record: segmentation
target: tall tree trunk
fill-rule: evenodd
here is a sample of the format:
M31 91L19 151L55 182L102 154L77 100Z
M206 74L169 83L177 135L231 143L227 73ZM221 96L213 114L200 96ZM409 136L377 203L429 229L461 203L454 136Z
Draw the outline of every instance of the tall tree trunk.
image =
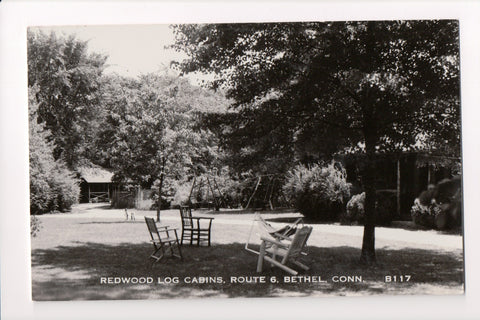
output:
M157 209L157 222L160 222L160 215L162 199L161 197L162 193L162 190L164 179L165 174L164 169L165 171L166 158L164 157L162 157L162 162L160 174L160 181L158 190Z
M161 174L159 186L158 191L157 208L157 222L160 222L160 218L161 204L162 201L161 200L162 189L164 177L163 171Z
M366 121L364 133L365 134L366 154L366 163L365 172L363 177L365 190L365 221L361 257L361 262L368 264L374 263L376 259L375 252L375 235L376 213L376 189L375 185L376 169L376 155L375 150L376 140L376 135L375 124L371 121Z
M363 180L365 191L365 222L361 256L360 261L366 264L372 264L376 261L375 250L376 195L375 179L376 177L376 148L378 131L377 129L375 96L368 88L363 99L363 103L362 107L363 113L363 129L365 141L366 157L366 165ZM366 69L367 72L372 72L374 67L377 62L377 53L375 50L376 43L375 24L372 20L367 23L367 32L366 55L364 56Z

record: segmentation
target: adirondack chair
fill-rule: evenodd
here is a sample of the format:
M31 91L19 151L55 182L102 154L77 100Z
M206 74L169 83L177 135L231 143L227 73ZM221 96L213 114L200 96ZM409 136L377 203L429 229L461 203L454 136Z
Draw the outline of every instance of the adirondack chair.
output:
M289 224L279 228L275 228L269 223L257 212L254 217L250 230L248 238L245 245L245 250L249 251L256 254L260 254L256 246L252 247L252 243L255 244L256 240L260 239L262 236L276 240L281 240L289 237L293 235L296 231L299 225L303 225L303 219L301 218L296 219L295 221Z
M182 225L182 230L180 244L183 245L183 240L190 241L190 246L195 242L198 247L201 243L206 242L209 247L211 243L211 231L212 221L215 218L203 217L193 217L191 212L191 208L187 206L180 206L180 213ZM202 223L202 219L204 222Z
M309 268L298 260L302 253L309 237L312 231L312 227L305 226L296 230L296 232L292 239L285 237L283 241L274 240L266 237L262 237L262 242L260 248L260 252L257 264L257 272L262 272L264 261L266 261L288 272L293 275L298 275L297 271L285 265L290 262L307 271ZM277 257L281 259L277 261Z
M157 227L154 219L152 218L145 217L145 219L151 239L150 242L154 245L154 250L149 257L155 260L152 265L161 260L168 255L172 257L177 257L183 260L176 229L172 229L167 226Z

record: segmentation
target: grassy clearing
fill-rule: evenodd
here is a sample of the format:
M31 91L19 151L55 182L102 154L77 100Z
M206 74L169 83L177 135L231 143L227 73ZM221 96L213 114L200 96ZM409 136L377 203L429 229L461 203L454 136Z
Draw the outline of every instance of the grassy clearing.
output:
M368 267L359 264L361 239L357 236L333 233L314 231L309 242L309 254L303 261L312 268L301 275L320 276L324 283L284 283L283 278L286 274L277 268L267 268L261 275L255 272L257 256L243 249L250 226L242 221L217 217L213 226L213 245L209 247L182 246L184 260L170 259L152 266L148 257L152 248L148 242L148 235L142 215L137 214L137 221L123 221L121 213L113 210L100 210L96 215L86 212L70 215L53 215L40 217L42 228L38 236L32 239L32 290L34 300L87 300L110 299L142 299L208 297L258 297L391 294L463 294L463 262L461 249L426 245L383 239L377 241L378 265ZM150 277L155 281L150 284L101 284L102 277ZM267 283L233 283L230 277L246 277L264 275ZM411 275L410 281L402 283L384 283L386 275ZM221 283L186 283L187 277L214 277L217 281L221 277ZM334 282L332 276L361 276L362 282L342 283ZM163 223L178 228L180 222L174 213L166 213ZM164 279L178 276L178 283L158 283L158 278ZM270 283L271 277L276 277L278 283Z

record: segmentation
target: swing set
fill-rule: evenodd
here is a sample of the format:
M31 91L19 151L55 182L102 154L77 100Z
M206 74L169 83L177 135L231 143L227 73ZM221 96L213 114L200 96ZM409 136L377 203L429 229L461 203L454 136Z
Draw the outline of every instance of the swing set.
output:
M193 205L192 195L196 201L197 206L200 207L215 208L216 212L222 207L227 207L227 203L223 194L221 191L215 178L215 176L211 175L204 176L200 176L197 181L196 175L193 179L193 181L188 198L188 205Z
M288 202L282 192L279 193L277 189L279 177L273 174L269 174L245 179L242 183L245 197L243 202L242 209L267 209L274 210L279 201L279 196L284 203ZM200 208L213 208L217 211L221 208L226 208L230 207L231 203L226 195L222 193L217 181L215 173L194 176L188 197L187 204L193 207ZM238 199L238 204L243 201ZM245 199L248 199L245 204Z
M247 203L243 209L247 209L252 207L256 204L260 204L261 208L263 209L268 207L270 210L274 210L275 208L273 201L273 197L275 192L275 186L279 176L272 174L262 175L257 178L253 191L248 199ZM280 196L283 197L284 202L287 202L283 193L280 193ZM263 191L263 198L261 195L261 188Z

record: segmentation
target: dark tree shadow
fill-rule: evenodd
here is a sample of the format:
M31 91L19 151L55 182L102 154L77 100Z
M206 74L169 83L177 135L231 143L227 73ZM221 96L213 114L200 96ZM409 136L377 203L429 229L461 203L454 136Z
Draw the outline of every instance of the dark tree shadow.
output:
M312 269L301 274L320 276L327 283L283 283L283 277L288 275L278 268L267 268L260 274L256 273L257 256L244 250L244 244L214 245L210 247L200 247L182 246L184 260L168 259L152 266L148 257L152 250L151 244L127 244L112 245L79 242L74 246L62 246L52 249L36 249L32 253L33 300L91 300L114 299L148 299L201 296L254 297L266 297L292 294L299 295L323 294L340 295L350 292L360 292L366 294L391 293L417 293L413 287L423 284L438 286L463 287L463 260L458 255L439 251L410 249L406 250L377 250L378 265L366 266L359 263L360 250L352 247L337 247L333 248L309 247L309 255L302 260ZM136 284L101 284L101 277L152 277L155 283L142 285ZM267 280L274 276L279 279L279 283L236 284L230 281L230 276L245 277L264 275ZM185 277L211 277L217 279L222 278L222 283L200 283L190 284L183 281ZM385 275L411 275L411 280L407 283L384 283ZM361 276L362 282L341 283L333 282L332 276ZM163 284L157 283L158 278L179 277L179 283ZM77 279L76 274L83 275Z

